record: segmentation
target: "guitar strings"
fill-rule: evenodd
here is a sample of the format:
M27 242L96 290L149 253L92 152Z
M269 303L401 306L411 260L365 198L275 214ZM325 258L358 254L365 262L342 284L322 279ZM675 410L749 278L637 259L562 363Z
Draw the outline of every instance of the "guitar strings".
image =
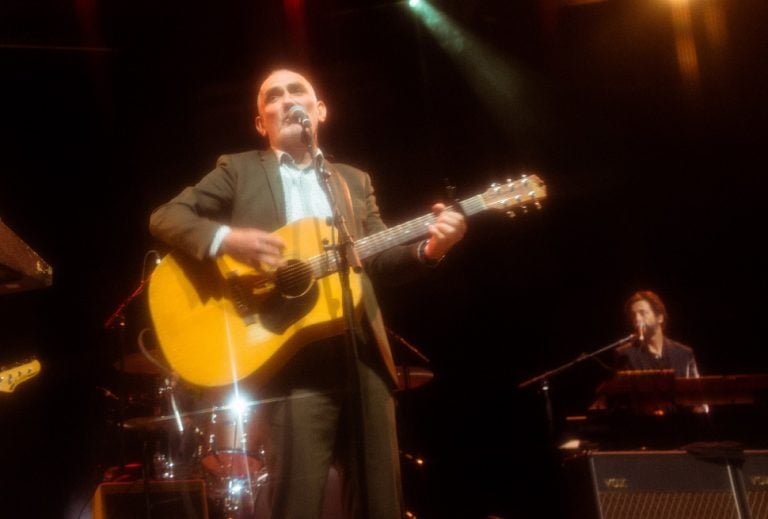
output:
M437 220L437 216L433 214L427 214L405 223L387 229L381 232L362 238L355 243L355 248L362 259L392 247L392 241L400 242L402 238L412 236L413 241L427 235L426 227ZM304 277L308 265L315 280L337 271L338 263L336 255L329 250L319 255L314 256L305 261L280 267L281 273L281 279L290 284ZM481 194L461 202L463 209L469 216L486 209Z

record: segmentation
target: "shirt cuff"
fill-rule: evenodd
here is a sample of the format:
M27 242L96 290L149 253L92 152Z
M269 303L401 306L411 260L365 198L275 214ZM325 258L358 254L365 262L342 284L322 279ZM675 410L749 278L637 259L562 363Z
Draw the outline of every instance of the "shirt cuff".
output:
M225 236L231 232L231 228L226 225L222 225L216 232L209 248L209 257L214 258L218 255L222 242Z

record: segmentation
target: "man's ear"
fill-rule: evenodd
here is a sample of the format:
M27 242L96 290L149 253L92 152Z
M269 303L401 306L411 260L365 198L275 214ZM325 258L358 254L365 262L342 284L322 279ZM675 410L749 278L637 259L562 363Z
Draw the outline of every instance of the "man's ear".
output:
M325 121L327 117L327 108L326 104L322 101L318 101L317 103L318 119L319 122L325 122Z
M264 126L263 121L260 115L257 115L254 119L254 126L256 130L262 137L267 135L266 134L266 129Z

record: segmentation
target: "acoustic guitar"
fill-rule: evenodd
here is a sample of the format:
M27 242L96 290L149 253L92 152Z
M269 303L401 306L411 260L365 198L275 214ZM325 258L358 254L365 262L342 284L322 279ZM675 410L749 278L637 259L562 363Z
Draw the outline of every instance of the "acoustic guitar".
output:
M228 385L253 374L265 380L305 344L344 332L341 285L339 280L337 255L332 248L332 229L323 219L307 218L289 224L275 232L286 241L285 264L273 270L254 268L224 254L213 261L202 262L177 251L167 254L153 272L149 287L149 306L159 345L170 366L180 377L193 384L204 386ZM538 176L532 175L492 186L483 193L459 202L464 213L469 216L488 210L513 211L539 205L539 201L546 197L546 187ZM428 236L427 226L437 219L433 213L357 240L353 245L356 255L362 260L395 246L413 242ZM359 273L350 271L351 292L356 311L361 311L361 278Z

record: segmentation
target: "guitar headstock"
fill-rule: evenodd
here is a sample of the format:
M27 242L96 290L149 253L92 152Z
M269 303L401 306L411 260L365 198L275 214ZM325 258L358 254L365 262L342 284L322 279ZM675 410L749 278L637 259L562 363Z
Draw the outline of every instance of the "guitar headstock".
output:
M19 384L35 376L40 372L41 366L39 361L35 359L18 365L14 367L0 371L0 392L13 392Z
M494 183L485 192L480 195L484 203L488 209L496 209L504 211L514 217L513 209L519 209L527 210L531 206L540 209L541 207L540 200L547 197L546 186L538 175L533 174L531 175L522 175L519 179L513 180L508 178L506 182L500 184Z

